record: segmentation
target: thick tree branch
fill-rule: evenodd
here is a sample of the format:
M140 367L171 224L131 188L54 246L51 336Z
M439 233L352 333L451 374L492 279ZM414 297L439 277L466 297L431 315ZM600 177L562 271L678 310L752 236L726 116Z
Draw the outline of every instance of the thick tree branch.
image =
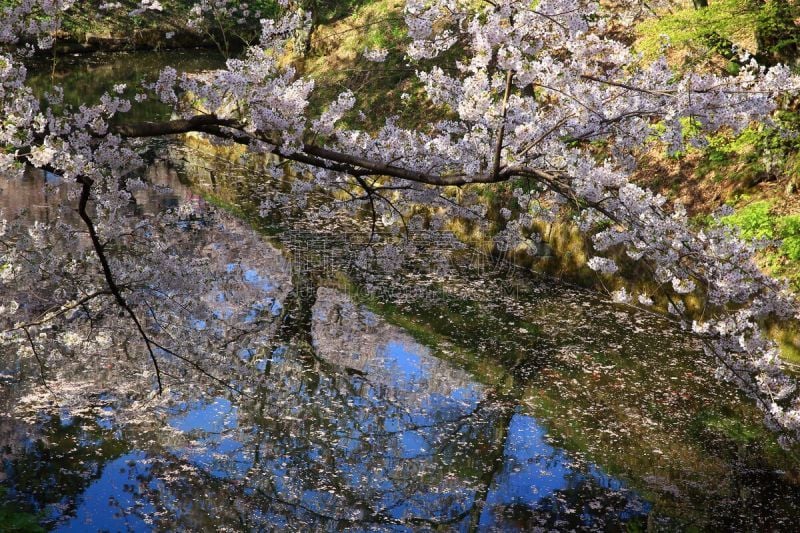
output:
M508 70L506 74L505 88L502 103L502 113L501 122L496 138L493 156L493 164L491 174L494 178L500 174L501 157L505 132L505 122L508 110L508 103L512 86L513 74L513 70Z
M178 134L182 134L197 131L204 126L208 125L225 126L235 126L236 122L231 119L222 119L213 114L206 115L197 115L187 119L179 119L161 122L144 122L112 125L109 129L110 132L128 138L151 137Z
M461 186L471 184L502 182L508 180L513 175L499 169L497 173L488 173L469 176L462 174L437 174L410 169L352 154L348 154L313 144L304 144L299 152L287 152L279 149L277 139L271 139L265 134L257 137L245 133L241 125L230 119L221 119L213 115L199 115L192 118L161 122L146 122L121 125L112 128L112 132L127 138L138 138L190 133L204 133L243 144L259 141L275 145L271 152L281 158L321 168L343 172L356 176L371 175L393 177L408 181L438 186Z

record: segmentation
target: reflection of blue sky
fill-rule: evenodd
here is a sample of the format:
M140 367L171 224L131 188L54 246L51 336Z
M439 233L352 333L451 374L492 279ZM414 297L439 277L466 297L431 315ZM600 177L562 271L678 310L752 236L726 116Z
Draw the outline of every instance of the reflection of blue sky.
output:
M438 390L435 381L445 382L448 378L431 374L447 370L430 354L430 350L401 336L385 339L366 368L366 378L352 377L355 395L346 388L324 382L319 388L324 394L334 389L347 401L343 405L324 395L297 385L303 380L291 374L297 362L282 345L266 358L247 347L237 353L262 371L271 365L269 387L284 387L294 421L278 420L273 425L256 428L268 434L239 430L239 413L229 400L221 397L186 405L170 412L169 425L188 434L186 439L164 440L176 447L160 458L170 462L172 453L219 477L246 479L244 474L253 464L252 448L255 439L262 439L261 467L271 476L278 494L298 496L309 509L336 509L342 502L322 486L302 486L302 474L330 467L349 485L350 492L381 491L372 504L377 508L385 507L392 517L446 517L468 509L475 496L475 479L492 463L466 444L461 450L437 451L442 425L474 412L485 393L482 386L467 379ZM511 417L503 450L502 465L493 477L479 523L483 530L502 524L494 513L510 506L536 507L544 499L590 478L609 491L625 491L624 484L590 464L578 470L565 452L548 444L545 429L533 418L518 412ZM148 531L152 528L136 516L127 516L119 511L141 505L138 512L149 515L155 511L140 494L139 478L150 476L145 452L135 451L109 461L75 501L75 515L58 527L57 531ZM243 310L248 323L268 314L279 315L283 311L268 273L238 262L226 264L227 272L258 293L253 306ZM469 420L459 437L490 434L503 421L486 408L479 417ZM230 318L237 299L221 291L220 286L209 286L208 298L219 304L218 319ZM415 485L396 473L401 469L433 471ZM275 510L259 509L277 531L290 526ZM208 333L217 331L211 317L192 317L194 329ZM95 422L110 435L114 426L109 407ZM369 312L362 312L363 325L370 329L382 322L381 317ZM76 424L69 410L62 410L59 419L62 426ZM0 381L15 380L17 368L0 373ZM239 483L242 495L252 494L255 485ZM77 445L93 448L98 442L84 438ZM628 518L637 512L633 503L622 512ZM45 180L53 184L59 178L48 173ZM169 360L169 354L156 349L158 357ZM627 499L635 504L637 496L626 492ZM168 294L151 293L154 298L168 298ZM213 243L213 249L224 250L222 243ZM450 481L440 482L448 474L454 474ZM306 430L314 439L303 440ZM322 422L303 420L318 417Z
M244 319L244 323L253 323L263 312L263 311L268 309L270 314L273 316L278 316L281 312L283 308L282 304L276 299L270 297L258 302L254 303L251 307Z
M65 408L61 408L59 412L59 418L61 426L64 427L71 425L73 422L73 418L69 409Z
M390 341L381 349L378 355L378 359L393 378L393 383L400 388L408 390L414 388L413 385L421 381L426 378L429 372L429 368L424 364L420 353L410 350L406 344L396 341Z
M257 270L251 269L246 269L243 275L243 278L246 282L259 288L265 292L270 292L275 288L268 278L259 273Z
M401 436L402 458L407 459L416 457L429 451L429 446L426 440L416 431L405 431L400 434Z
M197 431L212 433L220 433L226 430L236 427L238 410L229 400L222 398L216 398L210 403L204 403L200 402L180 415L175 416L170 419L170 425L178 430L186 432Z
M568 480L571 470L566 464L567 458L545 442L546 431L530 416L515 414L510 421L504 453L504 465L502 471L495 477L494 484L487 498L487 503L482 516L482 522L490 520L491 511L494 506L516 504L533 505L540 499L568 486Z
M428 353L427 348L416 343L402 342L398 340L391 340L378 349L377 358L367 368L368 376L374 365L380 365L379 373L387 378L394 390L412 393L419 399L418 406L409 410L408 423L423 426L428 426L457 417L474 410L483 394L482 388L479 384L467 381L467 375L463 374L464 385L453 389L445 393L432 384L433 372L438 371L448 373L453 370ZM438 376L443 389L448 386L446 377ZM395 431L401 429L396 426ZM405 447L410 452L411 448Z
M516 505L535 509L538 503L543 499L553 495L557 491L572 488L590 477L601 487L615 492L625 488L623 483L605 474L594 465L588 465L585 471L576 471L569 457L546 442L547 432L533 417L516 413L510 421L504 452L504 463L502 469L495 476L481 515L480 523L482 527L490 527L496 520L495 512ZM620 493L633 502L628 506L634 510L641 501L635 493ZM584 518L587 522L591 516L587 513Z
M140 491L147 488L141 486L136 482L137 478L149 476L150 467L144 461L146 455L142 452L133 452L122 456L106 464L99 478L93 482L79 498L74 517L55 528L54 531L83 533L90 531L149 531L153 528L144 522L142 516L151 516L156 511L149 503L139 506L148 499L140 497ZM135 514L130 511L135 510Z
M238 426L238 409L228 400L224 398L216 398L208 403L198 402L182 412L171 417L169 423L174 428L197 436L203 445L196 448L187 448L185 451L193 463L209 472L216 477L227 477L243 473L247 467L241 464L243 460L239 452L242 448L242 443L227 435ZM225 463L229 461L220 462L221 457L214 454L221 454L239 464L239 468Z
M391 384L396 390L423 392L423 400L404 417L388 417L381 422L384 431L398 433L396 453L390 446L384 464L388 466L402 462L453 460L434 456L438 428L444 422L474 411L483 395L482 388L473 382L453 390L447 396L436 390L425 389L425 385L434 370L448 371L428 353L426 348L416 344L391 340L378 350L377 356L371 366L378 364L388 373ZM569 457L546 441L546 431L534 418L517 412L511 418L503 452L503 466L493 478L480 519L481 528L496 525L494 512L510 506L536 508L542 500L558 491L568 489L590 476L607 490L618 491L624 488L622 483L606 475L596 467L588 465L585 472L576 471ZM438 509L442 516L455 515L465 510L473 498L466 483L458 489L462 497L453 499L453 494L430 492L416 494L391 506L390 514L396 518L412 516L429 517L431 509ZM405 430L410 424L419 427ZM633 494L625 494L629 498L638 498Z
M257 270L246 266L240 263L229 263L225 265L227 273L232 273L238 269L241 269L242 273L242 279L249 284L267 292L274 290L275 286L269 279L267 275L265 275Z
M96 422L100 428L108 430L114 429L113 421L114 411L112 407L107 406L101 409L100 417L99 415L96 419Z
M249 285L258 289L264 293L264 297L253 301L242 320L246 323L254 323L265 311L274 316L279 316L283 309L281 302L271 294L275 291L276 287L270 280L268 275L262 273L255 269L248 268L239 263L227 263L226 270L229 274L241 270L243 280ZM218 320L230 320L234 314L233 307L220 305L212 311L211 316ZM230 299L222 290L211 291L212 300L220 304L226 304ZM195 316L192 320L192 327L199 332L206 329L208 325L206 321Z

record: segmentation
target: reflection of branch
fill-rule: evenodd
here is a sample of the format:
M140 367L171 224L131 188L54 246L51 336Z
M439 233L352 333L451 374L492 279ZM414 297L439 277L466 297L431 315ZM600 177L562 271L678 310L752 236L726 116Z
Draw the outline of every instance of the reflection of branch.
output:
M108 291L100 291L84 298L72 307L79 305L100 294L109 294L113 296L116 302L130 318L134 324L147 349L150 358L155 369L159 393L163 393L162 374L161 369L156 356L154 347L189 364L203 375L226 388L240 394L244 394L222 379L213 375L196 362L164 346L148 335L134 310L123 296L122 291L123 286L118 285L115 279L105 252L105 247L98 236L95 225L87 210L88 203L94 181L86 176L79 176L77 180L82 186L78 210L79 215L86 225L94 250L101 264ZM58 314L65 312L70 308L62 308Z
M476 491L473 501L471 525L470 530L476 530L479 524L483 508L486 504L489 492L496 476L505 464L505 448L508 437L509 427L514 415L513 409L508 409L504 414L502 425L499 429L500 434L497 442L495 455L492 459L491 463L491 467L484 475L481 480L483 485L480 490Z
M404 228L407 240L409 237L409 229L405 217L401 211L394 205L394 203L381 194L376 190L375 193L377 196L384 200L393 211L399 216Z
M339 523L343 522L348 524L355 525L363 523L363 519L356 519L339 516L332 516L313 509L298 501L294 502L282 498L278 493L273 483L270 483L272 494L267 493L262 487L255 487L255 491L262 496L279 503L300 509L326 521L334 521ZM362 508L372 521L379 523L401 525L403 521L386 515L373 513L367 508Z
M480 518L481 511L496 476L505 463L505 446L508 435L508 429L514 414L513 408L509 405L502 405L505 398L487 394L486 398L479 403L473 411L445 423L459 422L452 429L448 435L440 438L445 446L452 441L454 436L458 434L465 424L482 410L500 404L500 424L496 432L497 436L494 455L490 460L491 468L480 478L481 486L476 491L471 505L458 514L450 516L445 519L414 517L405 517L401 523L439 527L456 524L468 516L473 515L473 523L470 531L475 530L478 524L474 522L475 518ZM410 499L410 494L372 513L371 517L384 516L388 512L404 504ZM441 456L444 446L428 454L427 457L433 458ZM406 490L416 482L420 480L415 476L406 486Z
M148 341L154 346L166 353L183 361L191 366L203 375L235 393L236 393L242 396L249 396L249 395L233 386L224 380L212 374L206 370L199 364L195 361L172 350L165 347L156 341L148 338Z
M71 310L84 305L95 298L105 295L111 295L112 293L107 290L101 290L89 294L71 304L61 306L56 312L46 311L38 318L33 321L18 325L5 331L8 332L42 325L62 315Z
M145 331L136 314L127 302L115 280L109 263L105 254L105 247L100 241L93 221L87 211L87 206L91 193L91 188L94 182L89 176L79 176L78 181L82 186L81 194L79 202L78 212L87 227L94 250L100 261L106 283L117 304L128 314L135 325L145 344L155 369L159 394L163 391L160 368L152 347L153 343Z
M374 190L362 177L356 175L355 178L359 185L363 188L367 195L367 198L370 204L371 212L371 223L370 244L375 236L376 230L377 213L375 204L373 196Z
M39 366L40 373L40 377L43 385L49 392L55 396L53 391L48 384L45 377L45 366L37 350L34 342L27 327L22 327L23 330L26 336L34 356Z

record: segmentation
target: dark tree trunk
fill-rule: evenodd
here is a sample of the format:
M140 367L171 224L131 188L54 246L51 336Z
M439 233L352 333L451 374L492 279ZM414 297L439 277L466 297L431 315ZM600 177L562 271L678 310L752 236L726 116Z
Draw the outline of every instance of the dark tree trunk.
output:
M800 5L797 1L789 0L760 0L760 11L756 27L757 58L760 63L767 64L787 63L791 64L797 62L800 50L800 26L795 21L800 14Z

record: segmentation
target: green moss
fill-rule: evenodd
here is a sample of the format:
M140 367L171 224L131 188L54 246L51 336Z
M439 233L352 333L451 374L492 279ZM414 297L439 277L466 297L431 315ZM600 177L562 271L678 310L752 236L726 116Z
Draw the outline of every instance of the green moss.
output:
M723 218L722 223L737 228L742 238L749 240L760 239L775 239L779 242L773 252L792 261L800 261L800 215L777 216L772 213L772 205L770 201L762 200L747 205L733 214Z
M689 63L701 59L704 52L712 51L729 60L726 70L733 75L739 71L738 59L732 49L736 45L757 54L759 60L770 62L789 62L796 56L800 40L794 21L800 12L800 5L783 2L763 2L748 0L713 0L706 8L694 9L689 2L683 9L676 9L645 21L638 28L637 48L648 60L660 56L664 46L668 45L674 49L690 51Z
M761 263L771 274L788 279L796 291L800 289L800 215L779 215L774 212L772 202L767 200L760 200L746 205L733 214L721 219L722 223L737 229L741 237L747 240L769 240L760 251L758 259Z
M402 21L402 4L395 0L379 0L358 5L346 16L333 23L317 27L313 35L310 50L301 58L303 73L315 79L316 83L310 106L312 112L319 112L346 87L352 89L359 101L359 108L370 108L376 110L375 114L367 117L367 123L377 125L387 116L399 112L401 105L400 94L410 89L409 84L403 82L412 77L412 73L405 65L403 55L398 45L405 37L405 27ZM388 49L388 57L379 66L363 57L363 51L376 48ZM355 113L344 118L345 125L355 121Z
M766 174L776 175L789 173L797 164L793 157L800 151L800 116L796 111L778 110L773 117L774 125L770 126L763 123L754 124L735 134L725 130L705 137L706 148L700 150L694 149L693 152L702 154L696 172L702 177L714 172L715 178L742 182L749 185L753 184ZM702 128L694 121L682 121L684 141L689 141L694 138L703 138Z
M463 47L453 47L434 60L410 61L404 52L409 40L403 16L404 1L400 0L375 0L360 3L350 14L332 23L318 26L313 33L309 50L295 58L303 74L315 79L315 90L311 97L309 108L312 115L319 113L345 89L353 91L358 102L357 109L370 109L366 116L359 115L355 110L345 115L340 123L347 127L355 127L374 132L385 124L386 119L391 117L402 127L413 128L452 116L453 110L441 105L434 105L427 97L422 84L415 74L417 70L427 70L434 64L451 63L466 53ZM373 49L386 49L387 55L383 63L376 63L364 58L364 51Z

